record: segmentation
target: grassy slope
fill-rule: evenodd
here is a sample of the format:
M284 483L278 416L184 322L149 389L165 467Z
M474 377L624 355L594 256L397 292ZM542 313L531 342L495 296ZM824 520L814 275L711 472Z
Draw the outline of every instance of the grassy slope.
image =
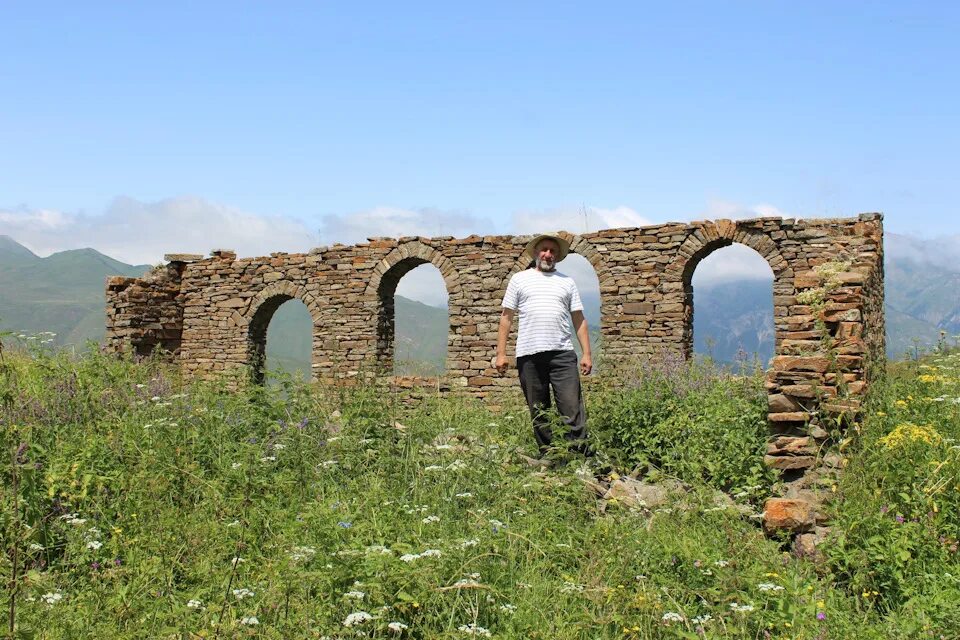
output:
M364 611L373 617L359 627L374 637L393 637L388 622L408 624L407 638L464 638L473 623L501 638L828 638L927 638L925 628L954 638L960 569L955 552L958 504L922 490L945 466L918 465L922 477L893 476L904 457L883 468L877 459L861 457L840 489L844 545L833 549L831 563L820 567L781 554L777 542L765 538L752 520L713 506L708 492L695 491L654 511L600 505L576 476L576 463L537 474L513 452L533 448L524 410L516 399L495 412L465 400L425 401L409 409L372 387L328 395L295 387L276 395L255 389L229 393L203 385L182 386L159 367L134 367L92 354L76 362L61 356L30 359L8 354L0 392L19 401L6 407L3 448L11 452L24 441L18 502L28 528L13 521L10 456L4 456L1 523L5 546L16 540L27 572L17 606L18 626L47 638L112 637L246 637L349 637L348 615ZM921 398L957 391L956 368L932 371L945 382L918 382L917 370L891 382L894 394L911 395L903 406L884 394L886 414L867 421L870 449L900 421L936 417L942 437L960 437L956 404L935 403L936 414L915 415L933 405ZM63 596L55 605L43 602L44 593ZM869 514L871 526L864 536L857 528ZM932 499L941 500L934 516L926 517ZM925 455L949 455L949 447Z

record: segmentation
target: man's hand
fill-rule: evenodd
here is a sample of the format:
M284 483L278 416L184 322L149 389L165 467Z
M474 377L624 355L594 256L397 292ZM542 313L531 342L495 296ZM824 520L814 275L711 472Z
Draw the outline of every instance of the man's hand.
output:
M509 361L505 355L497 355L496 362L495 366L498 372L502 375L506 372L509 366Z
M589 375L592 370L592 359L589 354L581 357L580 364L580 370L583 375Z

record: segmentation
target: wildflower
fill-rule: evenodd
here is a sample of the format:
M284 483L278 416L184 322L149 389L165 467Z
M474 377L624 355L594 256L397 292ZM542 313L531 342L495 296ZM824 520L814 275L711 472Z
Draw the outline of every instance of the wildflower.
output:
M60 592L49 592L41 595L41 600L48 605L53 605L57 603L62 600L63 596Z
M578 593L584 591L585 585L568 581L566 581L560 588L560 593Z
M248 617L243 617L240 621L241 624L250 626L254 626L259 624L259 619L255 616L246 616Z
M260 458L260 461L265 463L269 462L273 462L276 461L276 456L264 456Z
M242 467L242 463L238 462L235 462L231 464L231 468L235 470L240 468Z
M352 522L346 521L339 521L336 526L346 529L348 529L352 527Z
M309 560L315 556L316 552L315 548L307 546L299 546L292 549L289 556L293 561L299 562Z
M246 560L241 557L238 556L231 559L231 565L232 567L236 567L240 564L244 562L246 562Z
M698 625L702 625L712 620L712 616L708 614L704 614L691 619L694 624Z
M281 443L276 443L272 446L274 450L282 450L286 448L286 445L285 445Z
M452 471L456 471L461 470L467 468L467 464L458 458L447 466L447 470Z
M404 630L408 629L408 625L397 621L393 621L395 622L391 622L387 625L389 630L398 633L402 632Z
M196 599L192 599L187 602L186 606L189 608L196 609L202 608L202 601Z
M99 550L104 544L100 541L96 540L92 540L86 544L86 548L93 550Z
M746 604L742 605L735 602L730 603L730 609L738 613L748 613L754 611L754 606L750 604Z
M463 492L461 493L457 493L454 497L461 498L472 498L473 494L470 492Z
M440 521L440 517L435 515L431 515L427 517L422 519L423 524L430 524L435 523Z
M358 611L348 615L343 622L343 625L347 627L352 627L366 622L372 620L372 615L364 611Z
M714 562L714 565L721 568L727 567L729 564L729 562L725 560L718 560Z
M491 637L491 632L487 629L474 623L471 623L458 627L458 630L470 635L487 637Z
M506 526L503 522L495 519L490 519L489 522L491 526L494 533L498 533L500 529Z
M382 555L391 555L393 552L388 548L382 545L372 545L367 547L365 551L369 553L378 553Z
M45 548L41 545L36 543L32 543L28 546L31 551L43 551L44 549Z
M246 588L242 588L238 589L233 589L232 592L236 599L241 600L245 598L253 597L255 594L254 592Z
M674 612L667 612L662 615L662 620L664 623L675 622L683 622L684 618L681 614Z
M430 465L424 468L425 473L426 472L430 472L439 471L443 470L443 467L439 465Z
M400 556L400 560L407 563L410 563L420 558L422 556L419 554L404 554Z
M514 613L517 609L518 608L514 605L505 603L505 604L500 605L499 609L502 611L509 613Z
M760 591L767 592L775 592L784 590L783 586L771 583L761 583L756 586Z
M461 549L465 549L471 547L477 546L479 543L479 539L470 539L462 541L459 545Z
M481 584L474 579L470 578L464 578L456 581L453 585L453 587L458 588L468 588L479 587Z
M822 611L818 611L816 615L816 619L821 621L826 619L826 613Z
M366 595L365 592L353 590L354 591L349 591L344 594L344 597L350 599L356 599L360 600L364 599Z
M432 549L428 549L421 553L421 557L440 557L442 554L440 550Z

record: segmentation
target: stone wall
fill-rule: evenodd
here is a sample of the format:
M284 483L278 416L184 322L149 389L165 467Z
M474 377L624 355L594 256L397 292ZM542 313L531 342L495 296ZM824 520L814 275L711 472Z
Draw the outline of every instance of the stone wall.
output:
M209 258L173 254L168 265L143 279L111 279L108 283L108 345L144 354L158 347L170 350L186 374L205 378L261 370L268 322L280 304L295 297L302 301L313 317L312 376L321 381L348 381L359 376L392 371L394 330L393 297L401 276L426 262L439 268L447 288L450 326L446 367L449 386L479 396L516 385L514 371L501 378L493 367L501 302L509 277L527 266L532 256L522 253L529 237L471 236L466 238L440 237L371 238L367 243L317 248L307 254L274 253L267 257L237 259L232 251L214 251ZM855 419L868 383L882 373L884 345L882 241L882 215L865 213L856 218L799 220L775 218L705 221L562 235L571 241L571 250L589 260L598 276L601 298L601 331L605 358L626 358L670 353L688 356L692 353L693 302L692 275L698 263L716 249L734 243L746 244L764 257L772 269L776 347L767 383L772 436L766 461L791 481L804 478L804 471L818 466L837 426ZM816 509L798 528L813 528ZM808 487L796 485L787 490L796 493Z

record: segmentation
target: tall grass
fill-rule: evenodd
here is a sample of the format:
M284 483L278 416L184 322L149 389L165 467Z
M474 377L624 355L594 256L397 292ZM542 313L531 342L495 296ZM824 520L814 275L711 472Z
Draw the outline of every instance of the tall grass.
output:
M15 638L470 638L843 638L956 637L955 614L947 604L955 595L957 504L941 496L955 493L956 404L916 399L956 384L956 370L936 370L947 382L920 382L915 372L904 372L913 401L883 400L864 426L863 450L852 456L841 487L836 530L840 535L824 565L793 557L759 530L756 519L716 505L715 492L741 493L745 482L770 483L748 463L763 448L755 417L758 379L713 375L701 383L692 378L669 393L647 385L652 373L616 374L592 387L588 398L597 445L621 474L633 470L682 478L690 490L653 510L600 502L588 486L593 476L578 458L542 472L527 465L520 454L535 451L526 409L514 398L495 411L467 398L428 398L411 407L385 388L321 389L283 380L279 390L246 386L235 392L213 384L186 383L157 361L136 365L94 352L80 357L38 349L6 356L0 366L3 411L2 513L4 594L14 605ZM913 476L914 459L874 457L900 423L935 421L940 440ZM650 407L652 417L641 427L659 440L625 445L628 408ZM920 566L904 561L900 573L884 578L876 562L887 562L905 539ZM706 466L707 444L696 457L677 452L715 434L718 452ZM677 382L704 372L679 369L660 380ZM893 376L889 398L906 391ZM672 402L668 411L656 407L655 394ZM757 504L761 495L740 495L743 504ZM876 526L860 522L875 511Z

